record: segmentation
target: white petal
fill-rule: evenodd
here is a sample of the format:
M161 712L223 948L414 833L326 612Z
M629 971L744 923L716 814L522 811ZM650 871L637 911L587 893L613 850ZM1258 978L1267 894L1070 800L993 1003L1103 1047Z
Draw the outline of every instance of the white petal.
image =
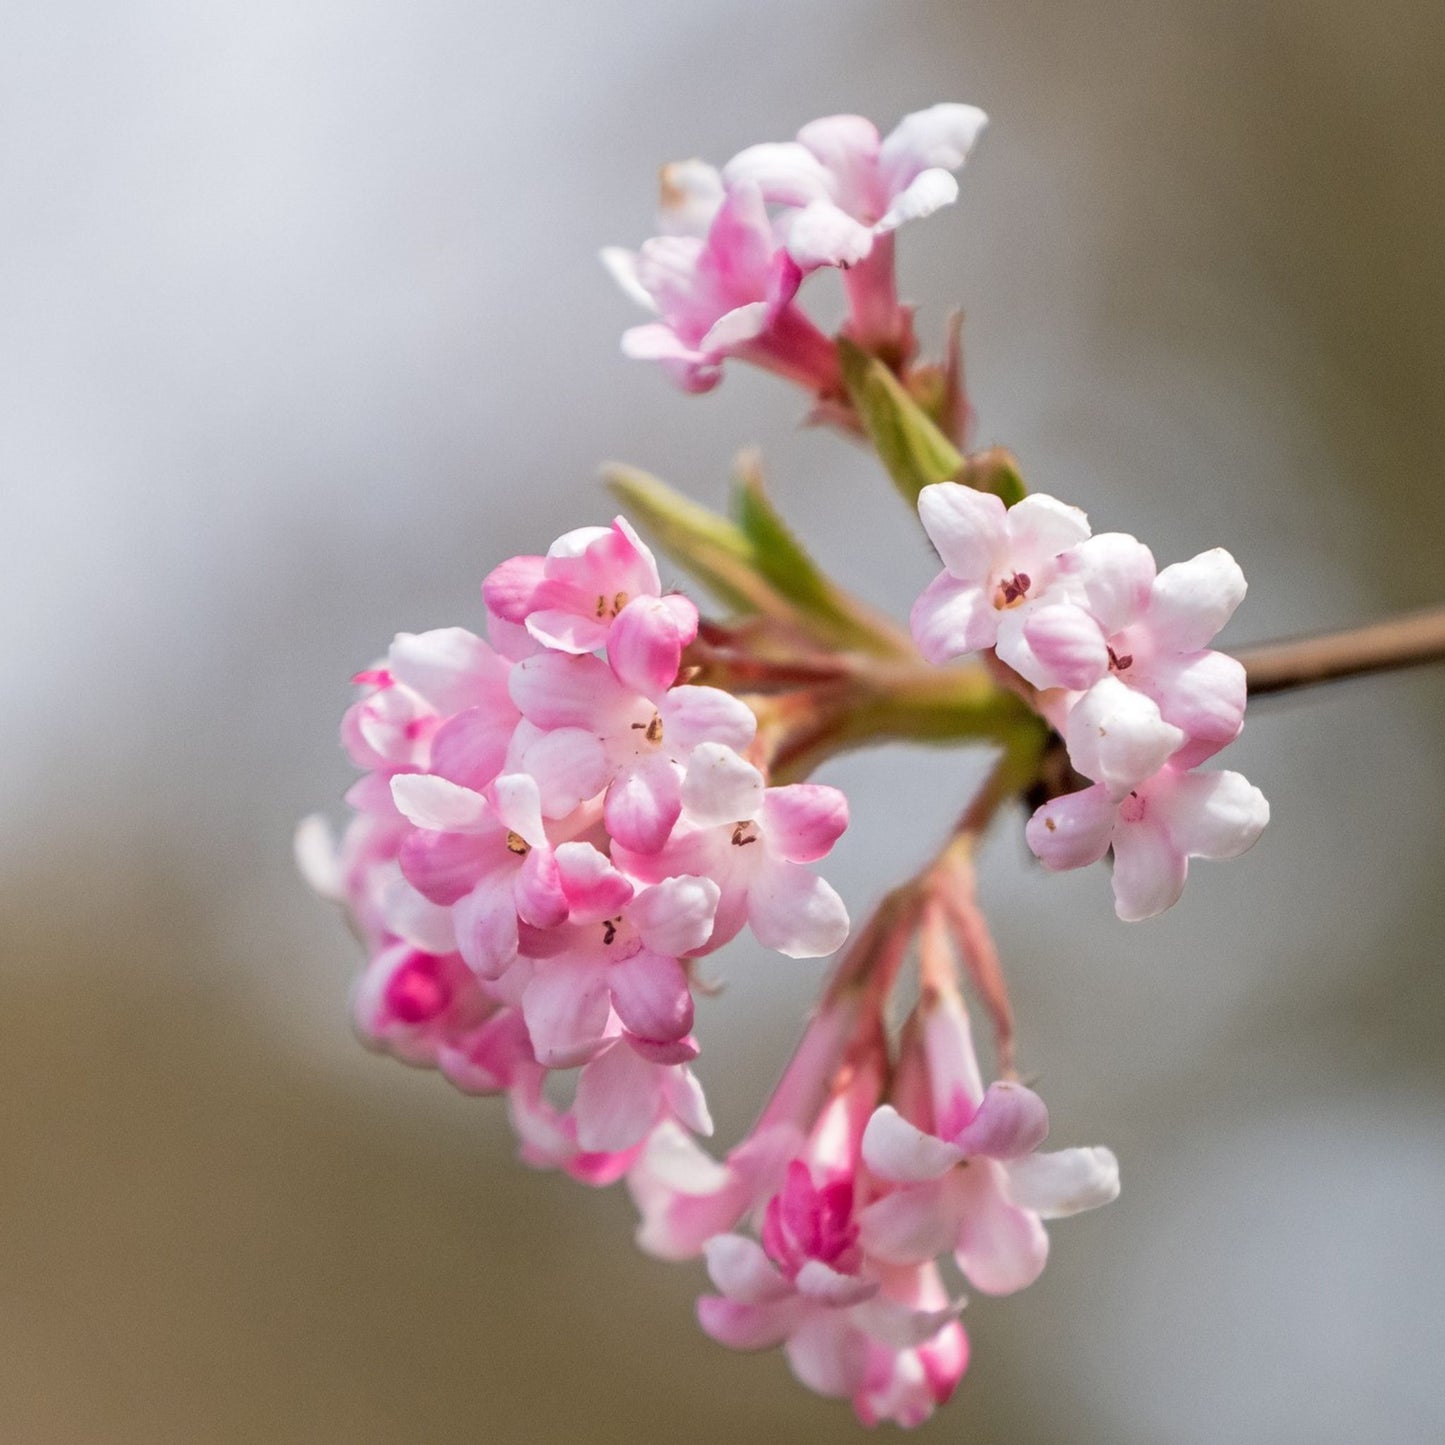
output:
M932 168L919 173L895 198L877 224L879 232L892 231L908 221L925 218L956 200L959 188L956 180L947 170Z
M1247 582L1233 555L1221 548L1216 548L1165 568L1156 579L1149 607L1149 621L1160 642L1174 651L1187 652L1204 648L1229 619L1246 594Z
M996 557L1005 544L1007 510L1000 498L953 482L943 482L924 487L919 494L918 509L923 526L948 571L960 580L983 584L992 570Z
M880 166L892 190L900 190L922 171L933 168L954 171L963 165L987 122L986 113L973 106L955 103L940 103L923 110L906 115L883 141L880 150Z
M702 743L695 749L689 762L682 789L683 804L689 816L701 826L714 826L751 819L760 807L765 783L760 772L731 749L716 743Z
M850 925L846 906L833 888L805 866L773 858L754 877L747 894L747 920L757 941L791 958L822 958L836 951L846 941Z
M1254 845L1270 818L1269 804L1260 790L1235 771L1190 773L1179 778L1170 795L1161 800L1161 808L1171 839L1190 856L1218 860L1237 857Z
M874 242L873 230L850 216L831 201L819 199L790 218L787 227L787 251L805 272L825 266L849 267L864 259L871 252Z
M720 895L718 884L709 878L686 875L667 879L636 894L625 912L649 949L673 957L679 957L703 946L711 934Z
M1117 915L1123 921L1135 922L1158 915L1174 905L1182 893L1187 874L1186 854L1174 844L1160 819L1147 818L1136 822L1122 822L1116 827L1113 838L1114 864L1112 881ZM1153 801L1146 797L1146 808Z
M806 147L795 142L759 144L746 148L722 168L724 185L731 188L749 181L757 186L770 203L800 206L829 195L829 178L826 169Z
M965 1157L962 1149L923 1131L906 1120L890 1105L885 1104L876 1109L865 1128L861 1146L864 1162L873 1173L886 1180L902 1183L915 1183L939 1178Z
M474 832L482 828L491 810L483 795L439 777L422 774L399 774L392 779L391 790L398 810L417 827L434 832Z
M1114 799L1120 798L1153 776L1185 741L1184 731L1162 720L1157 703L1111 676L1100 679L1075 705L1068 716L1064 732L1071 762L1080 773L1104 785Z
M709 1275L716 1288L730 1298L753 1304L770 1303L787 1297L793 1293L791 1284L780 1272L755 1240L736 1234L721 1234L707 1241L704 1250Z
M1120 1191L1119 1171L1116 1157L1108 1148L1095 1146L1038 1154L1005 1165L1008 1193L1014 1203L1045 1218L1058 1218L1101 1206L1117 1198Z
M604 266L623 291L638 304L647 310L656 311L657 307L652 297L638 279L637 253L621 247L610 246L600 249L599 256Z
M320 897L335 902L343 901L345 895L343 874L335 838L327 820L318 813L303 819L297 826L293 839L294 859L303 879Z

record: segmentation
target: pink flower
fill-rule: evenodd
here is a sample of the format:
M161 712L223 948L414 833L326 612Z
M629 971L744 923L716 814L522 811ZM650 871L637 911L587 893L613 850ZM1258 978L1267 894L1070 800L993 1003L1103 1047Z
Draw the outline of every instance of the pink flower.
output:
M998 1082L983 1090L966 1016L956 997L933 997L924 1004L924 1045L931 1098L931 1130L916 1126L887 1104L874 1111L863 1136L861 1155L871 1174L891 1189L860 1213L860 1240L869 1254L898 1265L917 1264L951 1251L970 1284L988 1294L1011 1293L1032 1283L1044 1269L1049 1241L1041 1221L1097 1207L1118 1196L1118 1164L1109 1149L1093 1148L1037 1153L1048 1130L1047 1110L1037 1095L1018 1083Z
M445 628L421 634L398 633L383 664L357 675L356 681L370 690L346 712L342 730L344 744L357 766L381 770L433 770L475 787L486 786L499 770L518 716L506 690L510 663L485 642L461 628Z
M569 843L558 847L555 859L571 922L542 941L547 952L533 959L521 1002L539 1062L549 1067L571 1067L597 1056L614 1034L613 1013L631 1039L652 1058L669 1063L681 1062L697 1053L689 1038L694 1012L689 980L678 958L704 945L711 931L720 890L711 879L673 876L637 890L589 843Z
M923 217L956 200L958 187L951 173L962 166L987 120L983 112L971 106L945 103L908 115L882 140L873 124L859 115L836 115L804 125L794 142L757 144L743 151L723 168L723 181L729 187L752 182L769 202L797 209L787 224L788 251L806 271L819 266L851 266L868 257L878 239L909 220Z
M651 857L625 850L617 858L624 870L647 879L685 872L713 879L721 889L715 927L708 945L711 950L732 939L746 923L761 944L793 958L822 957L835 951L845 940L850 926L845 904L829 884L805 866L826 856L848 825L847 799L836 788L804 784L768 789L760 772L729 747L707 741L694 749L682 788L683 818L662 850Z
M892 233L905 222L926 216L956 200L958 187L953 175L964 163L987 119L981 111L967 105L941 104L906 116L884 140L871 122L857 115L837 115L804 125L794 142L756 145L741 152L723 170L726 185L757 184L767 202L787 208L778 222L790 255L806 273L824 265L842 268L850 305L849 333L858 344L905 361L913 349L911 314L897 302Z
M518 664L511 676L512 695L526 720L541 731L521 752L520 763L538 781L544 810L557 816L605 789L604 816L610 835L629 849L654 853L662 847L681 813L684 770L694 748L705 742L748 747L757 723L747 704L717 689L689 685L674 687L681 647L676 633L670 634L636 602L615 621L606 664L596 657L545 653Z
M451 909L457 949L481 977L498 978L518 956L518 919L539 929L554 928L567 918L567 905L552 847L543 825L536 782L524 774L502 775L484 795L435 776L405 773L391 780L397 806L416 828L400 846L400 867L407 880L431 902Z
M1155 916L1173 905L1182 894L1190 858L1226 859L1238 856L1253 846L1269 819L1269 806L1261 792L1235 771L1191 772L1169 765L1119 799L1102 784L1051 800L1036 811L1025 828L1028 844L1047 869L1064 870L1088 865L1114 850L1113 885L1117 915L1127 922Z
M1234 740L1242 727L1246 696L1244 667L1235 659L1206 647L1243 599L1247 583L1230 553L1217 548L1157 572L1149 549L1125 534L1100 534L1078 545L1059 561L1064 584L1058 598L1031 612L1024 625L1028 646L1038 664L1035 685L1083 690L1111 676L1155 701L1163 721L1182 730L1191 742L1179 762L1192 767Z
M782 1346L795 1375L810 1388L824 1395L853 1399L860 1416L873 1419L896 1407L906 1419L926 1417L929 1399L946 1398L957 1378L948 1367L966 1361L966 1348L955 1334L958 1307L949 1302L931 1264L898 1267L871 1259L862 1246L855 1206L860 1113L877 1094L878 1076L867 1069L831 1100L818 1122L804 1157L790 1162L781 1189L768 1201L761 1224L761 1243L741 1234L720 1234L704 1246L711 1280L720 1293L698 1300L698 1319L708 1335L733 1348L753 1350ZM909 1353L929 1347L936 1391L930 1395L926 1358ZM898 1387L914 1377L923 1383L923 1391Z
M1027 639L1025 626L1031 614L1052 597L1059 577L1060 556L1090 535L1086 514L1044 495L1030 495L1007 509L999 498L949 481L924 487L919 497L919 515L946 568L915 602L910 619L914 638L926 659L936 664L993 646L1001 659L1036 687L1048 684Z
M776 241L763 197L754 184L730 186L709 221L706 234L666 234L647 240L636 254L613 247L603 253L603 259L628 294L658 314L657 321L632 328L623 337L623 352L632 358L657 361L680 387L690 392L706 392L719 383L723 361L733 355L779 373L820 394L837 388L837 361L831 344L792 302L802 277L797 264Z
M691 601L675 593L663 598L655 558L627 521L619 515L609 527L586 527L567 533L553 543L546 557L522 556L509 559L492 571L482 585L487 608L506 621L525 625L531 636L548 648L575 654L591 653L607 645L614 621L636 599L662 599L663 607L650 610L665 632L686 645L697 633L697 612Z

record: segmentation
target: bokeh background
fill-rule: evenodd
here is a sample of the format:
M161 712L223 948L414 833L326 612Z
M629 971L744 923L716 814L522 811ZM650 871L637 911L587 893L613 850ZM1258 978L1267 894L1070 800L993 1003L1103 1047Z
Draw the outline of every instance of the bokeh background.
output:
M0 1437L10 1445L841 1441L861 1435L847 1410L794 1387L780 1358L724 1353L691 1324L701 1270L636 1257L629 1201L517 1166L502 1111L360 1051L347 1032L350 939L291 871L295 818L337 803L351 773L334 740L349 677L402 628L479 623L478 581L495 560L606 514L595 463L624 457L716 500L734 447L762 443L777 496L828 564L899 613L931 572L924 544L859 451L798 425L795 397L739 370L709 399L685 400L616 350L632 311L595 264L597 247L646 235L657 162L694 153L716 159L845 108L883 122L940 98L976 101L994 118L953 210L906 233L905 286L930 321L962 301L981 440L1012 445L1033 483L1149 540L1165 561L1222 542L1242 560L1253 589L1227 640L1238 644L1440 601L1445 530L1445 8L1426 0L591 0L585 4L8 0L0 62L0 616L0 808ZM1042 1075L1060 1143L1109 1142L1123 1159L1124 1195L1110 1210L1055 1226L1052 1267L1027 1295L969 1307L976 1361L959 1399L921 1433L930 1441L1425 1442L1445 1437L1445 1120L1441 675L1419 672L1260 706L1235 756L1274 801L1274 825L1246 863L1199 870L1182 905L1148 926L1117 925L1101 873L1043 878L1008 826L985 859L984 886L1021 1014L1023 1064ZM856 912L931 850L980 760L891 749L833 765L856 818L830 872ZM729 952L726 994L703 1009L704 1070L724 1141L739 1135L788 1049L822 966Z

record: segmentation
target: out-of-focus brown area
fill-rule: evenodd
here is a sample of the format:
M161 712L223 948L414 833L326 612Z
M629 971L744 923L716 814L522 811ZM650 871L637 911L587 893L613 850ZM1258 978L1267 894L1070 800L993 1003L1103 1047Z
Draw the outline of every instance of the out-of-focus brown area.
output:
M602 514L594 463L624 456L715 499L732 449L762 442L777 498L829 564L900 615L930 572L928 554L861 453L795 426L796 398L742 372L698 402L615 354L629 311L594 262L596 247L645 235L654 164L690 152L717 158L840 108L892 119L940 97L976 101L993 119L955 209L906 232L903 279L930 322L962 300L981 441L1009 443L1031 478L1175 559L1220 543L1240 557L1253 586L1228 642L1359 621L1445 598L1445 186L1445 10L1424 0L1169 0L725 3L251 5L222 14L150 0L127 6L12 5L0 71L1 480L7 509L0 775L0 1439L7 1445L816 1440L861 1436L846 1409L804 1394L776 1356L734 1356L702 1339L690 1316L703 1273L636 1255L628 1199L520 1167L501 1110L358 1050L346 1032L350 940L290 869L294 818L337 799L351 776L333 741L348 678L399 629L479 621L477 582L494 561ZM1440 1199L1445 1189L1441 675L1425 672L1262 705L1230 759L1271 795L1275 822L1251 858L1198 871L1182 906L1150 926L1118 925L1101 874L1041 878L1007 825L984 860L983 887L1016 996L1024 1068L1040 1072L1060 1143L1108 1142L1123 1160L1124 1196L1107 1211L1054 1225L1050 1271L1023 1297L968 1305L975 1360L960 1396L920 1437L1020 1442L1427 1441L1445 1436ZM854 799L854 823L829 872L856 912L930 850L977 764L893 749L830 770ZM820 970L736 951L717 964L730 987L701 1010L702 1066L725 1146L744 1128L795 1033Z

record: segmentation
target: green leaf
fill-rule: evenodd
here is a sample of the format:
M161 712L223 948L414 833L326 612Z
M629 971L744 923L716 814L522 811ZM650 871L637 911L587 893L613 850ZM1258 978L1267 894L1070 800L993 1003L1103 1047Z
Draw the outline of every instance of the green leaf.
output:
M899 492L910 505L916 505L918 495L926 485L952 480L999 496L1006 505L1013 505L1027 493L1012 456L998 448L965 458L886 365L842 336L837 342L843 377L851 399L863 427Z
M910 504L916 504L919 492L928 485L957 478L965 459L883 363L845 338L838 338L838 348L843 378L861 423L896 487Z

